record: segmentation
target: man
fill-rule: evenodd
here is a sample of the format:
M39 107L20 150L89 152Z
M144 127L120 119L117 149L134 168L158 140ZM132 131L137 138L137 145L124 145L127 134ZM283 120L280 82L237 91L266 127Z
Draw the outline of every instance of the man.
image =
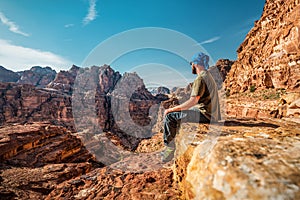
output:
M216 122L221 119L219 102L218 97L218 91L217 86L211 74L207 70L209 66L209 56L205 55L205 54L201 52L196 54L192 58L191 65L193 74L197 74L197 78L193 82L191 95L189 100L175 107L166 109L164 113L165 118L164 125L164 143L166 147L162 154L162 161L167 162L173 159L175 148L175 144L174 139L179 130L181 122L190 122L203 123Z

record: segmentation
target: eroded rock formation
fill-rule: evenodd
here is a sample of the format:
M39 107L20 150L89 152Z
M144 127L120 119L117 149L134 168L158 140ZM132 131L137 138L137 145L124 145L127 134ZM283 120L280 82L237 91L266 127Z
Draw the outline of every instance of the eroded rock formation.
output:
M238 49L238 59L233 65L231 70L228 75L225 85L227 90L231 93L236 93L243 92L250 89L250 87L261 88L273 88L277 89L282 88L287 89L290 91L300 91L300 5L299 0L267 0L265 4L264 10L260 19L256 21L254 26L248 34L243 42Z
M14 166L36 167L51 163L78 162L84 162L93 157L85 148L81 140L72 135L66 128L56 126L45 123L33 123L35 124L15 125L8 125L0 129L1 142L0 146L1 150L0 155L0 162Z
M110 131L117 135L120 139L125 148L132 149L136 148L141 139L151 136L151 127L156 121L151 119L151 113L155 118L155 108L150 108L164 99L162 97L158 98L154 97L146 88L142 80L134 73L126 73L122 76L117 72L114 71L111 67L106 65L102 67L93 67L83 70L77 74L72 98L73 102L73 108L74 118L77 130L80 131L87 129L91 132L96 134L107 131Z
M172 188L173 181L172 178L172 169L163 169L153 172L148 172L140 174L136 173L124 172L107 168L93 170L92 172L80 177L63 183L57 186L58 187L48 195L47 200L64 198L71 199L112 199L116 200L129 199L145 200L162 199L178 199L178 191Z
M72 88L74 84L76 77L77 73L80 68L74 65L73 65L70 70L66 71L61 71L58 73L57 74L54 80L49 83L49 84L45 87L55 89L57 90L71 95L72 93Z
M0 146L1 150L0 155L0 195L1 199L44 199L58 184L86 173L92 169L93 164L88 162L95 159L86 149L82 142L63 127L55 126L48 123L34 123L22 125L21 124L9 125L0 128Z
M300 199L300 170L299 165L300 161L299 153L300 149L299 136L299 124L275 120L269 121L233 120L229 120L224 123L214 124L205 124L201 125L190 123L183 124L182 128L176 139L178 147L176 151L177 157L175 164L175 177L183 194L182 199L210 199L214 200L225 199Z
M38 88L34 86L43 87L46 83L43 78L48 76L42 76L40 71L44 72L51 69L35 67L23 73L22 77L27 77L22 80L31 84L0 83L0 111L0 124L15 123L22 123L40 121L48 121L54 124L62 125L73 131L80 131L87 130L95 134L110 131L114 133L120 138L121 142L126 148L134 149L142 139L151 135L151 127L155 122L155 109L153 106L158 104L163 100L168 99L163 95L155 97L145 88L142 80L135 74L126 73L123 77L118 73L114 71L110 66L105 65L101 67L94 66L90 68L81 69L76 66L72 66L71 70L59 72L54 80L44 88Z
M23 85L12 83L0 83L0 124L18 123L22 123L40 121L48 121L54 124L58 124L63 125L69 129L74 130L74 126L72 118L71 97L67 95L61 94L43 89L39 89L33 86L27 84Z
M43 68L38 66L34 66L29 70L21 71L23 72L17 72L20 74L20 78L17 82L17 83L22 84L28 84L33 85L40 88L43 88L52 81L53 81L56 75L56 71L48 67Z

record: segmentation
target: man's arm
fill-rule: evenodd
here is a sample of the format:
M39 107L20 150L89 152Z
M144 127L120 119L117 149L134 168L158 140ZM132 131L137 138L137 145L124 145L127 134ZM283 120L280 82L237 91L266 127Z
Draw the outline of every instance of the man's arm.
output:
M200 96L193 96L185 102L172 108L169 108L165 110L164 115L165 117L168 113L173 112L184 110L187 110L193 106L197 104L200 98Z

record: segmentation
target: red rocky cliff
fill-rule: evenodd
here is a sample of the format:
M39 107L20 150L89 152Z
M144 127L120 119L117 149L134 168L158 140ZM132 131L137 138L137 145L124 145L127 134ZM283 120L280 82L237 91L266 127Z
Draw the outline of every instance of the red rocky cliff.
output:
M228 90L232 93L243 92L251 88L282 88L287 89L290 91L300 91L300 4L299 0L266 0L266 2L263 13L260 20L256 21L254 26L238 49L238 58L232 67L225 84L227 90Z
M47 87L48 88L56 89L57 90L68 94L72 94L72 89L77 73L80 68L74 65L73 65L70 70L66 71L61 71L56 75L55 79L48 84Z
M22 123L40 121L48 121L54 124L59 124L64 126L72 130L74 127L72 119L71 99L70 96L65 95L43 89L39 89L31 85L23 85L12 83L0 83L0 125L12 123Z

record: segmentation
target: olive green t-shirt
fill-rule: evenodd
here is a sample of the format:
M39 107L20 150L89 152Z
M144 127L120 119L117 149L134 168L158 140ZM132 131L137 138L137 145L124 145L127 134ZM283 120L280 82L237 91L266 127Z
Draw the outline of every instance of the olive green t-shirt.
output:
M198 102L193 108L194 109L199 109L202 114L208 119L212 121L217 121L221 119L220 109L217 86L210 72L206 71L202 71L193 82L191 97L194 96L200 96L200 98Z

